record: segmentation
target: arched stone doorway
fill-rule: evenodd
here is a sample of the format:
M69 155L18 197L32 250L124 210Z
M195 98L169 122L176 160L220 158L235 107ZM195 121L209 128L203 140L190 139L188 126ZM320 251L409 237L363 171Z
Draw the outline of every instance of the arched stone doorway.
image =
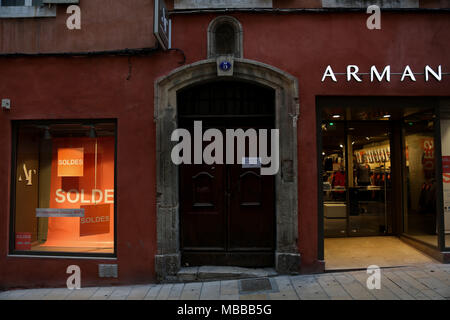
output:
M245 59L233 59L233 79L251 82L272 88L275 92L275 128L279 129L280 143L280 169L275 178L275 214L276 220L275 259L274 266L279 273L298 272L300 264L300 255L298 251L298 220L297 153L297 120L299 108L298 101L297 80L288 74L269 65ZM180 267L181 260L180 247L179 205L179 182L178 169L171 159L171 150L176 143L170 140L172 133L178 126L177 103L177 92L185 87L200 83L219 79L217 59L209 59L181 67L156 81L155 86L155 108L154 112L156 125L157 199L157 253L155 257L155 270L159 280L176 275Z

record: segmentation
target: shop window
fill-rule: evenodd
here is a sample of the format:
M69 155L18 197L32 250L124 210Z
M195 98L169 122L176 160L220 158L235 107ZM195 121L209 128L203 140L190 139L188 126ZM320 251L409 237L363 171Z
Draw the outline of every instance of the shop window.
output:
M449 248L450 246L450 100L447 100L446 105L441 107L441 119L440 123L441 133L441 142L442 164L443 202L444 220L443 218L444 224L443 228L444 230L444 247Z
M85 122L32 122L20 122L14 123L15 150L13 167L12 214L11 248L13 252L23 254L45 253L114 254L115 186L115 123L106 121Z
M238 58L242 58L242 27L238 20L229 16L221 16L213 20L210 24L208 30L208 58L212 58L223 55L231 55Z
M80 0L0 0L0 18L26 18L49 17L56 17L56 4L78 4Z
M1 6L35 6L42 5L42 1L44 0L0 0Z

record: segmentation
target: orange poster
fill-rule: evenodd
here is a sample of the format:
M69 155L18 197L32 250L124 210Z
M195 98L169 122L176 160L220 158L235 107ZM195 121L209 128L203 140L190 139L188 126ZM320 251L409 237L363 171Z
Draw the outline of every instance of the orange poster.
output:
M83 167L84 157L84 148L58 148L58 177L82 177L84 172L83 171L84 165Z
M80 207L86 211L84 217L80 218L80 236L85 236L101 234L106 234L110 232L110 204L102 204L100 205L87 205Z

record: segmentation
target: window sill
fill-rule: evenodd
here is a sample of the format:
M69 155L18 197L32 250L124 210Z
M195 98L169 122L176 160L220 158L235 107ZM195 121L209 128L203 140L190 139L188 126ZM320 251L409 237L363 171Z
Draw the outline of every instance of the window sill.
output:
M7 257L10 258L28 258L49 259L64 259L81 260L79 259L86 260L113 260L111 261L117 260L117 256L102 256L94 255L90 256L82 255L78 256L66 254L67 255L50 255L28 254L8 254Z
M40 7L34 6L9 6L7 7L0 7L0 18L27 18L50 17L56 17L56 6L47 7L47 6Z

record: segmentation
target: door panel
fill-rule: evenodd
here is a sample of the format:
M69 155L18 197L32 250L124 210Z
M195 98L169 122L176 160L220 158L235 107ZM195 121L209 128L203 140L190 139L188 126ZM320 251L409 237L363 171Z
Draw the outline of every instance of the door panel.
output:
M225 250L226 246L226 230L222 227L226 221L224 201L224 177L225 165L210 166L206 165L183 165L180 171L180 177L181 193L180 191L181 206L182 246L186 249L194 249L203 250L207 249L220 250Z
M273 250L273 245L274 195L274 180L272 176L261 176L258 169L246 169L234 164L229 170L231 184L230 209L229 215L230 233L229 248L234 251L245 250Z

